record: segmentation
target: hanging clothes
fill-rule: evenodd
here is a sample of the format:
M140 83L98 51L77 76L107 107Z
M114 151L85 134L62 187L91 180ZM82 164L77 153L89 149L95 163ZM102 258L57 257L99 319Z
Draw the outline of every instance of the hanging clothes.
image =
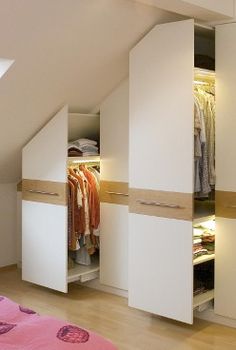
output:
M68 169L68 235L69 251L77 251L76 256L76 262L81 263L88 264L89 260L88 255L94 254L99 247L99 228L100 222L99 179L99 174L97 170L91 167L88 167L84 165L80 165L79 167L73 166Z
M194 188L195 186L195 197L200 198L207 198L215 184L215 98L211 88L203 86L195 86L194 95L194 155L195 177Z
M68 178L68 238L70 250L75 250L79 249L78 234L78 213L79 209L77 206L76 192L77 192L75 183L71 178Z

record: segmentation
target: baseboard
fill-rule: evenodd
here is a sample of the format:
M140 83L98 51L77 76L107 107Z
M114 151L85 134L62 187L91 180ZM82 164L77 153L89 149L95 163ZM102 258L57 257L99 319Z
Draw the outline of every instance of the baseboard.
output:
M77 283L84 286L95 289L101 291L119 296L126 298L128 298L128 291L121 289L116 288L104 285L102 285L99 281L99 279L94 279L94 280L87 282L84 283L78 282Z
M210 322L219 324L230 327L235 328L236 328L236 320L231 318L225 317L215 314L213 307L208 309L202 312L195 311L194 313L194 317L205 320Z
M0 267L0 271L5 271L15 269L17 268L17 264L10 264L12 265L8 265L6 266Z

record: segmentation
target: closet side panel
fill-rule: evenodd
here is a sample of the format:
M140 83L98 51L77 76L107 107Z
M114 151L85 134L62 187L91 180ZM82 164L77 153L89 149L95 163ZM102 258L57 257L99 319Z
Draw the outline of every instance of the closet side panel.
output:
M192 300L193 296L192 263L192 237L190 233L192 230L192 222L176 220L168 220L164 218L153 217L135 214L130 214L129 219L129 227L130 231L129 242L129 305L145 311L184 322L188 323L192 323Z
M26 201L23 200L22 205L22 278L33 283L64 292L67 292L67 262L66 258L67 254L67 238L64 233L67 232L67 207L63 206Z
M23 149L22 178L24 179L41 180L46 181L65 182L67 181L66 174L66 170L68 127L68 109L66 105L45 125Z
M236 150L236 139L235 137L236 123L235 113L236 109L236 101L235 97L236 85L236 44L235 40L236 34L236 23L224 25L216 27L216 228L217 232L216 241L215 278L215 312L220 315L236 319L236 282L235 278L236 272L236 261L234 248L236 245L236 160L235 154Z
M129 145L130 149L129 170L130 187L134 188L193 193L193 81L194 36L192 20L183 21L156 26L130 53L130 128Z
M129 226L129 305L153 313L192 324L193 310L192 220L193 202L194 154L193 111L194 104L193 91L194 53L194 22L190 20L178 22L158 25L140 41L130 54L130 87L129 164L129 180L130 192L129 209L130 213Z
M100 110L100 133L101 175L101 231L100 262L100 283L113 287L125 290L128 290L128 197L121 194L128 194L128 136L129 114L129 82L127 78L108 96L102 104Z
M111 181L128 182L128 177L129 137L129 80L126 79L105 99L100 108L100 138L101 142L100 151L102 161L101 164L101 181Z
M101 203L101 237L100 252L101 250L100 259L100 283L124 290L128 290L128 206L108 203Z
M63 292L67 292L67 199L66 195L67 189L66 167L67 163L68 116L67 106L65 106L48 122L23 149L22 162L23 173L22 190L22 272L24 280Z

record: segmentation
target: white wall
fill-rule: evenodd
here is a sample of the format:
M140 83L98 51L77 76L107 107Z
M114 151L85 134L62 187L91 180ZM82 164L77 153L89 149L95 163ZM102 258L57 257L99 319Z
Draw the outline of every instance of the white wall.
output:
M186 0L183 2L192 4L196 6L197 6L213 11L220 13L227 16L233 16L234 12L234 0L223 0L225 1L219 0Z
M181 0L133 0L135 1L145 3L145 4L155 6L162 9L170 11L175 12L182 15L187 16L203 21L216 21L221 19L234 18L234 5L235 1L233 0Z
M6 266L8 265L15 264L17 259L16 258L16 193L17 195L16 188L16 184L12 183L8 184L0 184L0 267Z

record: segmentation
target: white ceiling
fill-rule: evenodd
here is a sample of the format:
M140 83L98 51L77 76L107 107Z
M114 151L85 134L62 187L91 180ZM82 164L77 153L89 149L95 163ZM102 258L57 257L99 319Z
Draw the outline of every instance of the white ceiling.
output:
M179 19L179 16L129 0L0 0L0 57L14 59L15 63L0 81L0 183L16 181L21 178L21 149L28 141L50 118L62 105L68 103L71 111L88 112L98 105L117 84L128 75L128 53L138 40L156 24Z

